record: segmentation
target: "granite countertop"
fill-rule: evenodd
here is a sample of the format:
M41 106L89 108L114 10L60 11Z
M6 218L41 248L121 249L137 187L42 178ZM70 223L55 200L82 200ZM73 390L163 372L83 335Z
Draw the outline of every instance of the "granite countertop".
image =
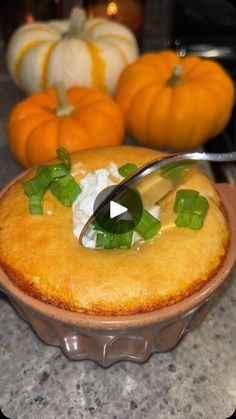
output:
M209 312L205 320L197 329L185 336L177 347L170 352L154 354L145 364L137 364L129 362L120 362L105 370L93 361L70 361L62 353L59 348L46 345L39 340L29 326L18 317L6 298L0 293L0 407L5 415L12 419L86 419L90 418L103 419L198 419L224 419L231 416L236 406L236 340L235 335L236 313L236 269L234 269L228 279L218 291L212 301ZM22 95L13 85L5 72L0 73L0 188L22 170L12 157L7 146L6 131L6 117L11 107Z

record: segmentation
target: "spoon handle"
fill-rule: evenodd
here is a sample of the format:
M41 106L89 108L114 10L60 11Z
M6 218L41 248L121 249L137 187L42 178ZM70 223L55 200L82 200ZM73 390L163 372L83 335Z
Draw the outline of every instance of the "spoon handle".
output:
M193 153L188 153L176 154L154 160L144 165L139 168L133 173L122 181L119 185L125 184L127 187L138 181L147 175L152 173L152 172L165 166L169 164L177 163L178 162L191 160L196 161L206 161L219 162L236 161L236 152L222 153L207 153L195 152Z
M190 160L195 162L200 161L210 161L217 162L236 161L236 152L224 153L205 153L195 152L193 153L188 153L176 154L157 159L145 164L132 173L118 184L113 190L110 195L106 197L106 198L92 215L83 228L78 241L82 244L82 239L91 224L102 210L105 204L106 204L115 197L119 197L126 188L136 183L140 190L142 196L148 205L157 201L157 197L161 198L167 194L170 190L176 186L191 169L191 167L187 170L182 170L179 177L179 181L175 182L168 181L162 176L160 177L160 171L154 174L154 172L170 164L177 163L183 161L188 161ZM159 176L159 187L155 194L154 193L155 182L157 183ZM146 187L145 183L149 177L150 180ZM151 178L147 175L153 174Z

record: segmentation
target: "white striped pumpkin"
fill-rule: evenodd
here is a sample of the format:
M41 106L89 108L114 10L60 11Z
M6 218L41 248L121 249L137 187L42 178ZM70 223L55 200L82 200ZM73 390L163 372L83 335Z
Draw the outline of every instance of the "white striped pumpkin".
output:
M70 20L57 20L46 22L37 22L21 26L13 35L10 41L7 52L7 65L12 77L17 85L28 94L40 91L61 81L66 88L78 85L107 91L112 94L119 76L123 69L137 58L138 52L137 44L134 36L128 28L116 22L103 18L95 18L87 19L84 10L76 8L72 11Z

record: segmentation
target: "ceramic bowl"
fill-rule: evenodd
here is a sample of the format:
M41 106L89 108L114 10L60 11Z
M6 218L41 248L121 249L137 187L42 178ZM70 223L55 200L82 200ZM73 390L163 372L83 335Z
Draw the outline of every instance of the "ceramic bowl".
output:
M229 249L223 264L211 280L198 292L178 303L149 313L126 316L95 316L71 312L42 302L26 294L15 286L0 268L0 290L5 293L20 316L32 326L38 336L46 343L59 346L68 358L75 360L91 359L106 367L120 360L129 360L143 363L154 352L166 351L174 347L180 340L183 335L193 329L202 321L206 314L209 302L216 290L227 277L235 261L236 237L236 219L235 215L236 199L236 186L220 184L217 187L228 215L231 237ZM10 184L1 192L0 197L9 188Z

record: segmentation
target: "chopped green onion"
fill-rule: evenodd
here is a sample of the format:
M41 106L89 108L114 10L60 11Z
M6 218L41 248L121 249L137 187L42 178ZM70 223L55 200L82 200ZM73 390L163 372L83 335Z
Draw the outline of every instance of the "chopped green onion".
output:
M81 192L81 189L79 185L71 175L67 175L67 176L61 178L54 181L50 184L50 188L53 194L63 205L68 207L71 206L77 197Z
M47 188L50 183L54 179L65 176L69 174L70 170L68 166L68 163L58 163L60 164L48 165L43 165L39 166L35 176L33 178L23 182L23 188L25 192L26 195L29 196L36 194L41 191Z
M198 229L202 228L205 219L208 211L209 205L208 201L205 197L200 195L198 191L187 189L185 190L181 190L176 193L176 198L174 207L174 211L177 213L177 217L175 221L176 226L181 227L185 227L197 230Z
M174 186L178 184L184 176L186 172L186 170L189 170L192 166L196 164L196 162L195 161L187 160L189 161L184 161L176 163L172 163L167 165L161 169L161 175L165 178L170 180Z
M200 195L198 191L187 189L185 190L181 190L176 193L176 198L174 207L174 211L177 213L180 211L193 213L205 216L208 210L209 204L206 198Z
M126 163L126 164L122 166L119 168L118 169L119 174L123 177L125 177L129 175L135 171L136 169L137 171L137 165L136 165L132 163Z
M147 240L155 236L159 231L161 227L161 222L158 220L151 214L146 210L144 208L143 213L141 219L137 226L135 227L135 231L141 235L145 240Z
M52 177L51 172L49 166L47 166L43 165L38 168L36 175L32 178L26 181L22 184L25 194L30 197L32 195L38 194L41 191L46 189L52 180Z
M182 204L187 199L191 200L199 196L199 192L195 190L189 189L183 189L178 191L177 190L176 196L174 208L174 211L177 213L179 211L181 203Z
M112 248L131 248L132 244L133 231L128 231L130 232L119 234L114 234L114 236L112 242Z
M43 213L43 197L44 193L42 191L41 193L35 194L30 196L29 199L29 209L31 214L38 215L42 215Z
M48 166L51 172L52 179L54 179L68 175L70 172L70 171L67 166L63 163L61 163L57 164Z
M182 212L183 211L179 212L175 221L176 226L178 227L182 227L189 228L197 230L202 228L204 222L204 218L201 215L192 213Z
M35 177L39 180L43 189L47 187L51 181L52 180L52 176L50 166L45 165L39 166Z
M133 231L128 232L120 234L102 233L98 233L96 239L96 248L112 249L117 248L131 248L132 243Z
M62 147L61 147L56 150L56 151L58 158L67 168L70 173L71 167L71 159L70 154L67 150Z
M95 219L92 223L93 229L93 230L100 231L100 232L107 233L107 231L102 228Z
M187 198L183 201L180 201L179 207L179 211L186 212L188 212L201 215L203 216L205 215L207 211L209 206L208 202L205 197L201 196L196 196L198 197Z
M22 184L25 194L30 198L29 203L30 212L33 214L43 214L42 201L44 194L49 187L56 198L59 199L62 204L66 206L71 206L81 190L80 186L70 174L71 166L71 162L70 153L62 147L61 147L56 150L58 158L62 162L58 164L44 165L39 166L35 176L32 178L23 182Z
M196 201L194 211L194 213L196 213L205 217L207 214L209 206L208 200L203 196L199 195L199 196Z
M23 182L22 184L25 194L29 197L40 192L42 189L41 185L38 181L37 179L33 178Z
M96 247L99 248L111 249L112 247L112 243L114 235L110 233L98 233L96 239Z

